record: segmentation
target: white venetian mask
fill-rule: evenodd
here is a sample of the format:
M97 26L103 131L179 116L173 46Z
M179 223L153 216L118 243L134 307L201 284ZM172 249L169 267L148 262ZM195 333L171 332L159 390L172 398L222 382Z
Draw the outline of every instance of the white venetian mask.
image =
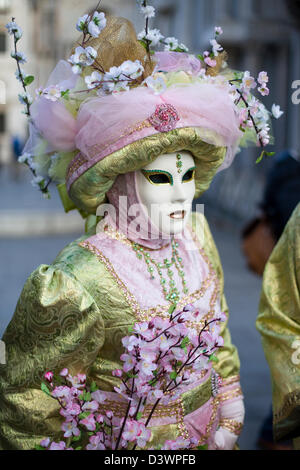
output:
M174 235L182 232L188 220L192 208L192 204L195 194L195 164L194 159L190 153L185 151L176 152L176 153L160 155L155 161L136 173L136 178L137 190L140 201L146 209L149 217L154 225L162 234L169 235Z

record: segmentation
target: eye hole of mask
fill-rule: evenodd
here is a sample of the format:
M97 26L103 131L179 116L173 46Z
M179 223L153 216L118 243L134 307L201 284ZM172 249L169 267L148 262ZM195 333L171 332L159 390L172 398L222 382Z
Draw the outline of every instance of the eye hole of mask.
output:
M172 184L172 180L171 175L167 174L169 173L159 172L148 172L144 170L142 172L149 182L156 185L171 184Z
M195 175L195 168L191 168L193 169L188 170L185 174L182 179L182 182L188 182L193 180Z

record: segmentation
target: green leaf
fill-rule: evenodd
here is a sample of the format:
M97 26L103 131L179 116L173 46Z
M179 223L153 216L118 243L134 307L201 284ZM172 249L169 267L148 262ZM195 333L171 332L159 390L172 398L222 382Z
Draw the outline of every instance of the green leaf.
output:
M83 394L83 399L86 403L87 402L91 401L91 394L90 392L86 392L86 390Z
M27 76L24 80L25 87L26 86L27 86L31 84L32 82L33 84L34 78L35 80L34 76L30 75L31 76Z
M142 40L137 41L147 50L148 46L146 41Z
M178 375L176 371L172 371L174 372L171 372L170 377L171 380L175 380L176 379Z
M179 346L183 349L186 349L187 345L191 342L190 341L188 337L185 337L182 341L181 346Z
M97 385L95 381L94 380L91 384L90 389L91 392L95 392L97 389L98 388Z
M202 445L204 446L199 446L198 445L197 450L201 450L199 451L204 450L208 450L208 445Z
M75 450L82 450L82 447L80 446L78 447L76 447Z
M173 314L177 307L177 304L176 303L172 305L171 306L169 309L168 313L171 315Z
M68 99L69 98L69 94L70 90L68 89L66 90L61 92L61 97L65 99Z
M87 418L90 414L91 413L87 411L85 412L84 412L79 415L79 419L81 420Z
M35 448L35 450L47 450L45 448L40 445L36 445Z
M201 61L204 62L204 56L200 54L198 56L197 54L197 58Z
M79 441L81 438L81 434L80 432L79 436L73 436L72 441L73 442Z
M142 418L142 412L138 412L136 418L137 422L138 421Z
M49 389L45 383L42 383L41 385L41 389L46 395L51 396L51 393Z
M218 363L219 361L219 360L214 354L210 356L209 361L212 362Z
M128 331L129 333L133 333L134 332L134 328L135 327L132 326L128 327Z
M268 152L264 150L263 150L259 157L256 161L256 164L260 163L263 160L264 156L274 156L275 154L275 152Z

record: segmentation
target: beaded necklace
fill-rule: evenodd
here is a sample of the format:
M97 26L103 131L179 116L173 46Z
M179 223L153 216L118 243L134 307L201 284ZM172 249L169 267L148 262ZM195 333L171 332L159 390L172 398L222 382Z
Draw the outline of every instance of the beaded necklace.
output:
M151 256L152 255L141 246L135 243L132 245L133 249L136 253L138 259L145 261L151 280L155 279L154 274L156 270L160 278L160 282L163 292L163 294L166 300L176 304L180 299L180 293L173 278L174 274L171 268L174 266L181 278L184 293L188 295L187 281L186 283L185 276L184 267L182 259L179 255L178 250L179 244L172 238L172 255L171 260L165 259L163 263L155 261ZM165 270L169 279L169 285L167 288L167 280L164 276Z

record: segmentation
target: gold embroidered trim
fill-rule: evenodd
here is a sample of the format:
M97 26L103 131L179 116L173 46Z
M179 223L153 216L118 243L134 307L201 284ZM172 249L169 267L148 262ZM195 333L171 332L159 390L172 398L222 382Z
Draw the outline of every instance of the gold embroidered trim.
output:
M238 387L236 388L223 393L218 394L218 398L220 401L222 403L228 400L242 396L243 396L242 392L241 387Z
M237 376L233 376L229 378L225 379L222 379L222 383L221 387L226 387L240 382L240 377L238 374Z
M202 445L206 444L207 441L211 435L211 430L217 416L219 405L220 405L218 397L214 399L212 403L212 413L209 422L206 427L206 431L205 433L200 439L198 443L198 445Z
M238 436L241 434L243 427L243 423L234 420L232 419L224 418L220 420L219 425L221 427L225 429Z
M133 247L134 242L130 241L126 236L126 235L114 229L111 226L107 225L104 227L104 231L107 236L112 239L119 241L125 245L131 248ZM145 251L159 251L171 245L170 241L168 244L156 249L152 249L147 247L143 247Z
M144 128L148 128L153 127L149 120L145 120L133 128L129 127L126 128L122 134L118 136L115 140L111 141L105 145L104 146L100 144L96 144L88 148L88 151L90 158L94 158L95 156L101 152L106 150L109 146L113 145L118 142L118 141L124 137L128 137L136 132L143 130Z
M67 175L66 179L68 180L72 175L75 171L76 171L84 164L88 161L84 156L80 153L73 159L67 171Z

